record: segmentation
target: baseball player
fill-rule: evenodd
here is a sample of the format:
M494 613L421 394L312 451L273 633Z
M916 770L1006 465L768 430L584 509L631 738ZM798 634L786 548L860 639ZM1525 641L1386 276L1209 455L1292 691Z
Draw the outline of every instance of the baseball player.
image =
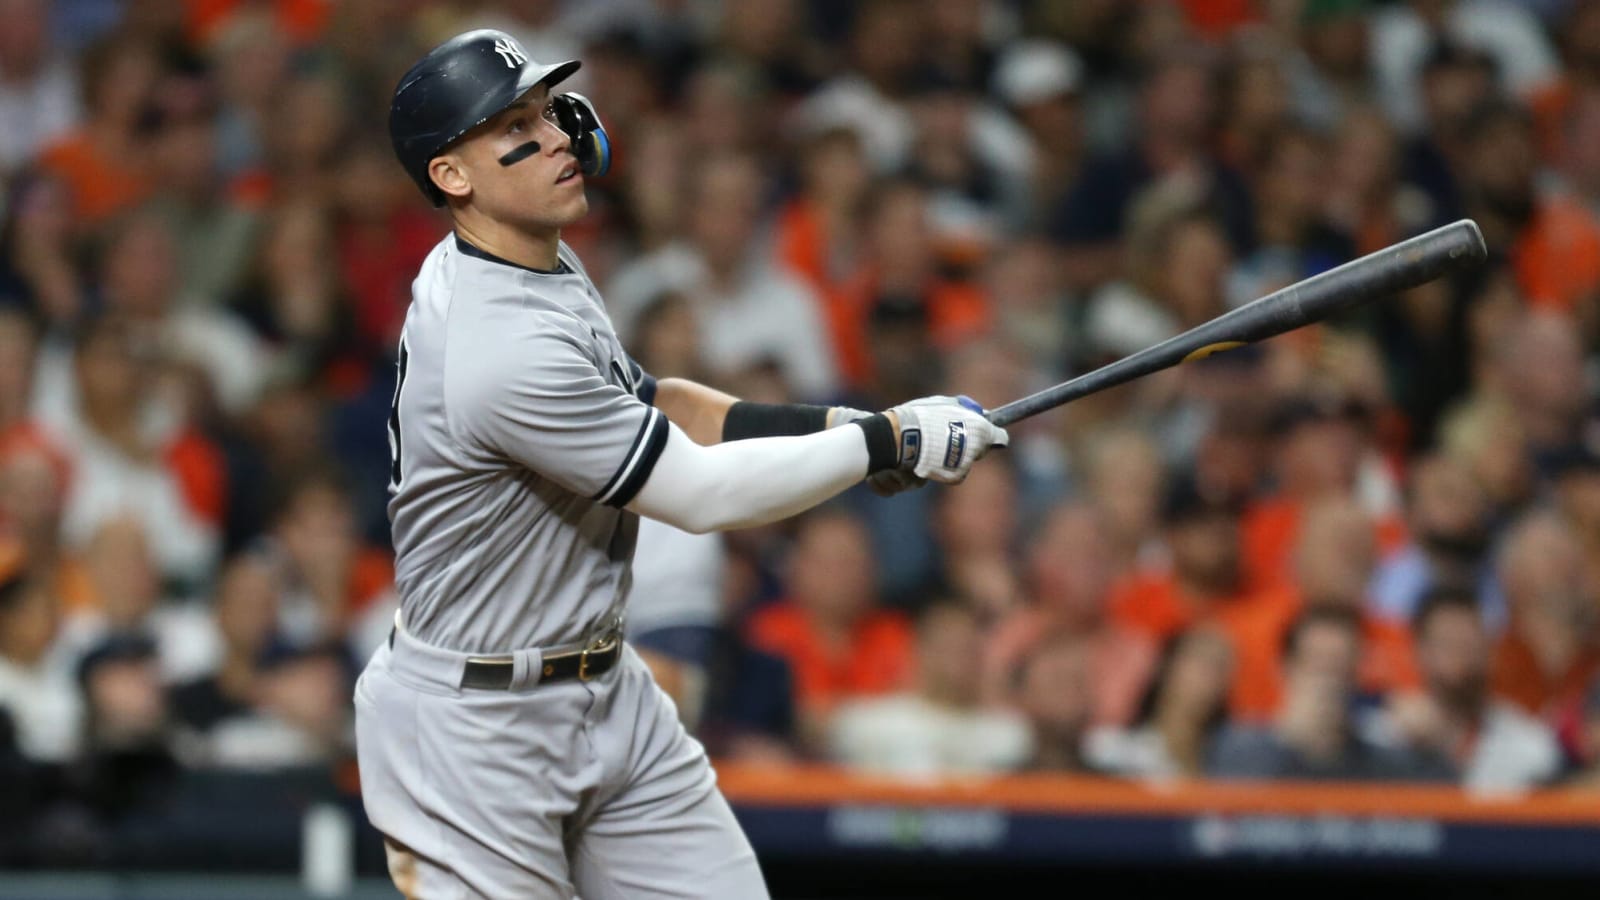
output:
M930 480L953 483L1006 435L965 398L928 397L875 415L841 408L749 403L685 380L653 380L622 350L595 286L559 233L587 212L583 177L607 170L611 147L593 106L582 96L552 92L580 63L539 64L507 33L483 30L461 34L431 51L403 76L392 97L390 135L403 167L436 205L449 207L454 230L430 252L416 280L401 339L391 419L390 505L400 609L389 641L375 653L356 686L357 737L365 810L386 839L392 877L408 898L758 898L767 896L755 856L715 784L707 758L622 635L638 516L649 516L693 532L754 526L802 512L868 477L888 491Z

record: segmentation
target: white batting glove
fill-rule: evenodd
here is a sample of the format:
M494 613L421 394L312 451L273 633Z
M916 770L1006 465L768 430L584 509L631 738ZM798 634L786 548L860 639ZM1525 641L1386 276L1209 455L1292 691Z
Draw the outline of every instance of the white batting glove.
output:
M906 470L897 468L880 471L872 474L866 480L870 488L879 496L889 497L902 492L919 488L926 484L926 480ZM827 427L832 428L870 417L873 413L853 408L840 406L831 408L827 422Z
M916 400L892 409L899 422L901 468L919 477L946 484L958 484L964 480L973 463L984 455L991 446L1005 446L1010 442L1007 432L984 417L982 407L969 397L936 396Z

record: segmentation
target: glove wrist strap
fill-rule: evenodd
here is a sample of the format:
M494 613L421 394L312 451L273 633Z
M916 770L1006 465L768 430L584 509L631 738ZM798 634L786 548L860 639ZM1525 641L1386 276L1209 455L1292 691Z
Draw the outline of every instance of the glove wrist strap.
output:
M900 453L895 437L894 427L886 416L880 413L851 423L861 427L864 433L869 456L868 471L869 476L878 472L896 468L900 466Z

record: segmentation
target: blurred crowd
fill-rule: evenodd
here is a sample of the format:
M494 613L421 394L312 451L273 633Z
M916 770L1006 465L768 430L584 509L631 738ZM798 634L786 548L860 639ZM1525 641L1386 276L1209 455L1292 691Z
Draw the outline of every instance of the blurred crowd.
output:
M349 765L351 679L388 631L395 606L385 506L394 347L420 260L448 228L393 161L384 120L397 76L429 46L469 26L512 31L537 61L584 60L570 86L594 99L619 153L611 175L589 182L591 215L564 235L586 261L633 356L656 377L689 376L745 397L881 408L926 393L966 393L991 407L1145 347L1282 286L1465 215L1482 226L1490 263L1268 343L1217 354L1030 419L961 486L880 498L861 488L793 522L729 535L693 536L648 521L642 526L628 633L714 756L777 765L818 760L911 777L1049 770L1159 780L1205 777L1432 781L1494 792L1600 780L1600 1L1582 0L270 0L0 0L0 780L0 816L37 825L0 836L0 858L95 853L97 834L156 808L187 771Z

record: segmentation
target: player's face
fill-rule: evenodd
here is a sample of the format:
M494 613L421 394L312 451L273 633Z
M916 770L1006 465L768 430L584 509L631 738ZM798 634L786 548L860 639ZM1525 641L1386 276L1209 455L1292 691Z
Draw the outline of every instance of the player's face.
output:
M583 177L566 133L557 126L547 87L536 86L511 106L473 132L456 150L463 172L471 183L473 203L492 219L538 229L559 228L572 224L584 215L588 209Z

